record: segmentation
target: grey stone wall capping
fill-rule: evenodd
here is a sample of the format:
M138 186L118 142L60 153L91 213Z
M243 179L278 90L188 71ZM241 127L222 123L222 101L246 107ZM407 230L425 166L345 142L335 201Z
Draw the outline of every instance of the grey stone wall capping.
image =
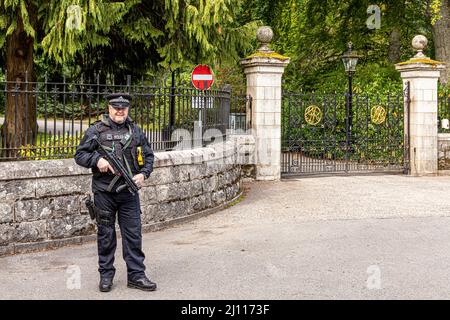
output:
M60 160L49 160L27 161L2 162L2 169L0 172L0 181L19 180L48 177L66 176L75 175L90 174L90 170L84 168L77 165L73 159L64 159Z
M247 134L236 134L228 136L228 139L231 141L238 141L239 143L239 145L244 144L255 144L255 138L253 135Z
M0 170L0 181L21 180L40 178L81 175L91 175L90 170L79 166L75 163L74 159L64 159L60 160L19 161L2 163L2 170ZM197 164L220 159L231 156L236 152L235 140L229 140L223 143L212 144L206 147L196 149L161 152L156 152L155 155L154 167L161 167L188 164Z
M439 133L438 136L438 141L450 141L450 133Z

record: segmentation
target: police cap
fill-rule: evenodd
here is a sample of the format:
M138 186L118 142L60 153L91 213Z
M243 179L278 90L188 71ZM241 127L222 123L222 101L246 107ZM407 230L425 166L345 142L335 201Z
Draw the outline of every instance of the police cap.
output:
M114 93L106 96L107 101L108 99L108 104L116 108L125 108L130 107L130 103L132 99L131 95L130 95L126 93Z

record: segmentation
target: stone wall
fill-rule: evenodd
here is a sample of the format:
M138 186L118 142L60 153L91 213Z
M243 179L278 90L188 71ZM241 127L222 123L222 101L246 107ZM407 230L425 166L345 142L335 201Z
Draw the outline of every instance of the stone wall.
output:
M256 160L257 156L256 154L255 139L253 135L249 134L236 134L229 136L229 140L236 146L237 157L238 157L237 161L241 166L241 177L243 181L255 180L256 176ZM251 133L251 130L248 131Z
M450 134L446 133L439 133L438 136L438 166L439 170L450 170Z
M0 255L10 254L56 247L69 244L76 244L96 239L96 225L91 221L83 200L91 189L91 175L90 170L77 166L73 159L62 160L1 162L0 179ZM154 171L140 191L143 231L158 229L170 223L213 210L231 201L241 193L241 164L251 166L251 158L243 145L251 144L251 135L243 138L236 137L225 143L197 149L155 153Z

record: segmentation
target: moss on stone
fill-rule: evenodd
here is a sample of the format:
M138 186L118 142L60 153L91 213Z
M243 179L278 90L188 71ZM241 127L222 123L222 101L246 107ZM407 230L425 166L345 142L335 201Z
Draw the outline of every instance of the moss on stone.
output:
M284 61L289 59L289 57L287 57L275 52L267 53L261 52L257 52L245 58L248 59L259 57L268 58L272 58Z
M247 195L242 192L240 196L237 199L230 203L226 205L223 209L226 209L231 207L239 203L245 199L246 199Z
M445 63L438 61L430 59L416 58L411 58L411 59L405 62L398 63L397 65L398 65L417 64L418 63L427 64L435 66L440 65L445 65Z

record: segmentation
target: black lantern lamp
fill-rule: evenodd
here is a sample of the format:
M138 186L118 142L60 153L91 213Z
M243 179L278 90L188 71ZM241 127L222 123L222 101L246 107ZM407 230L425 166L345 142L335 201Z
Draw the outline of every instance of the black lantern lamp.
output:
M359 57L356 53L357 52L353 52L353 46L352 42L348 42L348 51L342 56L342 60L345 68L345 71L350 75L356 71L356 67Z
M352 135L352 120L353 116L352 105L352 80L353 74L356 70L356 66L358 62L359 57L352 49L353 45L351 41L348 44L348 51L342 56L342 60L344 65L345 70L348 75L348 90L346 102L346 109L347 115L346 119L347 119L346 123L347 129L346 127L347 134L346 139L348 150L351 151L353 150L351 145Z

